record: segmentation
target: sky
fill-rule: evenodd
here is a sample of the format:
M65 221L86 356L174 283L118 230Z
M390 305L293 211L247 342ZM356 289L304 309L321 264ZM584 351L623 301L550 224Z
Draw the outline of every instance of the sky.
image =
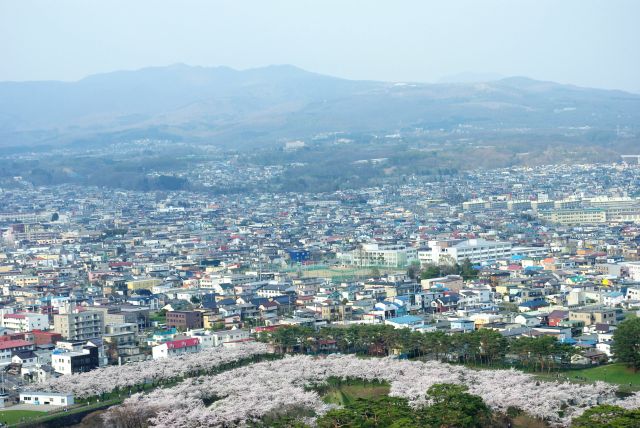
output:
M591 87L640 91L640 1L634 0L304 0L99 0L0 0L0 80L77 80L90 74L180 63L204 66L228 66L241 69L277 64L291 64L310 71L352 79L396 81L436 82L445 77L465 73L487 73L509 76L515 75Z

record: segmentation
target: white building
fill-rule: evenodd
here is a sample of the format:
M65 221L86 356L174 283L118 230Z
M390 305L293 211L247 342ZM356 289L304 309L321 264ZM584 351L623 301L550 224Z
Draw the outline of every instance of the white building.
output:
M631 279L635 281L640 281L640 262L636 261L637 262L626 262L621 264L627 269L627 270Z
M20 403L35 405L66 406L70 406L74 404L74 399L73 395L69 394L50 392L24 392L20 394Z
M458 292L460 298L458 302L458 309L474 310L482 310L490 308L494 306L493 299L493 294L490 287L479 287L463 289Z
M87 372L100 367L100 348L90 343L76 342L65 342L59 341L51 356L51 365L55 372L64 375Z
M385 325L390 325L397 329L406 328L413 330L420 330L424 329L425 325L425 321L422 317L411 315L406 315L398 317L389 318L384 321Z
M512 254L512 244L508 242L492 241L481 239L439 241L435 240L428 242L428 249L419 251L418 256L422 265L429 264L458 263L468 259L475 264L495 260L509 258Z
M604 293L602 297L602 302L604 305L613 307L619 305L624 301L625 295L621 292L617 291L613 291L613 292Z
M360 248L349 252L336 254L338 258L344 264L365 267L374 266L400 268L405 267L413 262L418 260L418 253L416 249L402 244L392 244L369 243L362 244Z
M515 323L520 324L527 327L536 327L540 325L541 324L540 319L535 315L525 314L521 314L517 316L516 316L514 320Z
M170 341L164 343L153 347L152 352L153 359L169 358L189 353L195 353L201 350L200 340L197 338L188 338L190 339L185 339Z
M192 330L185 332L186 335L199 339L201 348L205 349L222 346L226 343L249 339L250 338L250 334L249 330L237 329L227 330L223 330L212 332L201 329L196 330Z
M5 314L0 317L0 326L21 332L27 332L35 330L48 330L50 326L49 324L48 315L42 314L23 312L25 313L21 313Z

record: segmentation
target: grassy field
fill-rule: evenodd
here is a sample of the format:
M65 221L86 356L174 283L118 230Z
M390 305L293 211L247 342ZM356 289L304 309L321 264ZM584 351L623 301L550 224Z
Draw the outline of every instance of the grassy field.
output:
M331 387L322 397L326 403L344 406L357 399L373 399L388 395L391 387L387 384L377 384L357 381ZM513 419L513 428L549 428L549 425L542 421L523 413Z
M629 369L622 364L610 364L589 368L559 372L560 380L569 380L575 382L588 383L586 382L602 381L618 385L620 386L619 390L625 392L637 391L640 390L640 372L634 373L633 370ZM558 373L552 373L550 374L536 374L541 380L550 381L554 381L558 379Z
M46 414L46 412L25 410L6 410L4 411L0 411L0 422L4 423L8 425L12 425L24 421L40 417Z
M388 395L390 388L388 385L382 384L346 384L341 386L332 388L323 396L323 400L327 403L342 405L347 404L359 398L365 399L369 399Z
M631 369L627 368L624 364L611 364L579 370L568 372L567 374L570 379L574 379L578 378L585 379L589 381L595 381L599 380L607 382L621 385L634 388L640 388L640 372L635 372Z
M318 277L329 278L335 281L343 281L367 278L372 276L372 268L330 268L310 270L303 271L302 274L305 277ZM404 271L400 271L396 269L387 270L385 269L379 269L380 274L391 274L404 273Z

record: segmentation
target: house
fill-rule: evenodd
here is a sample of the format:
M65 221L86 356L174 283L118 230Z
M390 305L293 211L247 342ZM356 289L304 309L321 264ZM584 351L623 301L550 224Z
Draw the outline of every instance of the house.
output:
M617 316L616 309L599 307L595 307L591 308L587 308L571 310L569 314L569 320L583 321L585 326L588 326L596 324L608 324L613 325L617 324Z
M602 297L602 301L605 306L609 306L612 307L617 306L623 303L624 301L624 294L621 292L617 291L613 291L611 292L605 293Z
M401 302L397 301L392 302L384 301L375 304L373 310L369 313L374 317L383 320L400 316L406 315L407 311L405 306Z
M25 404L48 406L70 406L74 404L74 399L73 395L69 394L50 392L24 392L19 394L20 403Z
M422 317L411 315L404 315L404 316L389 318L384 321L385 324L393 326L395 328L408 328L412 330L418 330L424 328L424 320Z
M448 312L453 312L457 309L459 298L459 294L453 293L435 299L431 304L435 312L439 313Z
M34 343L36 346L49 345L55 345L58 341L62 340L62 334L51 331L33 330L30 334L33 338Z
M185 339L169 341L153 347L152 352L153 359L173 357L184 354L200 352L201 347L199 338L188 338L190 339Z
M596 344L596 349L601 352L605 354L609 357L613 357L613 353L611 348L612 342L600 342Z
M573 355L571 358L571 364L578 364L587 365L591 364L593 365L597 364L606 363L609 359L608 355L604 352L595 348L589 348L584 351L581 355L579 354Z
M223 330L212 332L201 330L191 330L185 334L191 337L198 338L200 341L200 345L202 349L211 348L221 346L228 342L248 339L250 338L250 334L249 330L239 329L232 329L230 330Z
M330 339L319 339L311 346L314 348L314 352L321 353L329 353L334 352L338 349L337 346L337 341Z
M32 342L18 339L14 340L0 341L0 365L6 365L11 364L12 360L12 356L17 352L25 350L33 350L34 346Z
M12 364L18 364L24 367L31 366L35 366L38 361L37 355L31 350L24 350L20 351L16 351L13 356L11 360Z
M174 327L163 330L155 331L154 332L151 338L148 342L151 345L163 343L167 341L172 340L178 333L177 329Z
M256 291L257 296L267 298L271 298L282 295L295 293L295 287L285 284L267 284Z
M522 313L515 317L514 322L515 322L521 325L529 327L536 327L540 325L540 319L535 315L531 315L524 313Z
M549 326L559 326L562 321L566 321L569 320L569 311L557 310L553 310L555 311L550 312L547 317Z
M545 307L549 305L545 300L541 299L537 299L535 300L531 300L524 302L518 304L518 310L521 312L525 312L535 310L537 310L543 307Z
M449 319L451 331L457 331L465 333L475 331L475 322L470 319L461 318L456 319Z
M541 326L535 327L533 329L534 332L539 333L543 335L555 337L557 339L562 342L572 338L572 332L571 328L565 327L558 327Z
M457 291L463 288L464 284L463 277L456 275L449 275L445 277L426 279L421 280L421 285L423 289L428 290L433 289L431 288L445 289L453 291Z

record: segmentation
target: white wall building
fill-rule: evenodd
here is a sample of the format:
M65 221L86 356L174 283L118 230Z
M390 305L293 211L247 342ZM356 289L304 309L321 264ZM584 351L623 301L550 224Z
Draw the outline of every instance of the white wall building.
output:
M391 267L398 268L405 267L413 262L418 260L418 254L417 249L401 244L366 243L361 245L361 247L349 252L336 254L338 258L344 264L364 267L369 266Z
M169 358L188 353L195 353L201 350L200 340L197 338L191 338L185 339L171 341L152 347L152 353L153 359Z
M74 399L73 395L61 393L49 392L24 392L20 394L20 403L27 404L37 405L66 406L74 405Z
M36 330L47 330L50 328L48 316L49 315L25 312L21 313L5 314L0 317L0 326L21 332L26 332Z
M626 263L622 263L622 264L627 270L631 279L635 281L640 281L640 262L624 262Z
M250 338L250 334L249 330L237 329L216 331L214 332L204 331L202 328L197 330L192 330L185 332L186 335L199 339L201 348L204 349L222 346L226 343L248 339Z
M508 242L492 241L481 239L437 241L435 240L428 242L428 249L419 251L418 256L420 260L421 264L440 264L449 262L454 263L459 263L468 258L473 263L478 263L507 258L512 255L512 244Z

